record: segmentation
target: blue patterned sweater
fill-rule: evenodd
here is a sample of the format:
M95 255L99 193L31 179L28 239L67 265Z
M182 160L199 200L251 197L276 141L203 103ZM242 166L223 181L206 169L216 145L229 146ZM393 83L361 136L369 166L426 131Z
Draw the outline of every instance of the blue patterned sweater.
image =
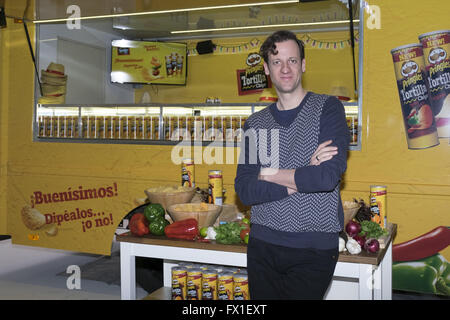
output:
M245 123L245 132L241 147L241 152L235 182L235 189L241 201L247 205L251 205L251 218L252 226L249 236L278 245L301 248L331 249L338 247L338 234L343 226L343 212L339 190L341 178L346 169L347 155L350 138L342 103L334 97L309 92L297 108L285 111L278 110L275 104L251 115ZM298 192L289 196L286 187L257 179L261 167L269 167L285 169L295 169L295 180ZM309 166L310 158L319 144L329 139L333 140L332 145L338 146L338 155L318 166Z

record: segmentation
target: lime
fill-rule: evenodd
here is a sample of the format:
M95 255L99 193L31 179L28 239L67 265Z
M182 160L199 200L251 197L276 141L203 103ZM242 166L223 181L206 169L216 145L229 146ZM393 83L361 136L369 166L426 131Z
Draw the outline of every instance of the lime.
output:
M247 244L248 244L249 239L249 235L247 234L244 239L244 243Z
M245 224L250 225L250 220L248 218L244 218L240 221Z
M200 234L200 236L205 237L207 236L207 233L208 227L202 227L199 232Z

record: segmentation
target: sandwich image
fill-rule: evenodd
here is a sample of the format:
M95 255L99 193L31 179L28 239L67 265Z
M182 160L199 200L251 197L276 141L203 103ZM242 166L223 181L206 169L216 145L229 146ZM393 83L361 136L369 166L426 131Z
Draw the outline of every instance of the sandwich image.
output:
M160 73L161 63L157 57L152 57L151 62L150 62L152 66L152 76L157 77L161 74Z
M412 133L416 130L423 130L428 128L433 125L433 115L432 110L430 106L425 104L417 109L413 108L407 118L408 126L409 126L408 133Z

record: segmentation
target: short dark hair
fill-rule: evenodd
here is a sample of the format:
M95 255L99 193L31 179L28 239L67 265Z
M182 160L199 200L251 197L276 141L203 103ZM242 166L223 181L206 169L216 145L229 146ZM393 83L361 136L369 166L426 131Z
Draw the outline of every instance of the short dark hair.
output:
M268 62L269 53L275 55L278 53L276 49L276 43L292 40L296 42L299 48L301 61L305 58L304 45L303 41L297 38L293 32L285 30L277 31L271 35L265 40L260 49L260 55L263 57L264 61Z

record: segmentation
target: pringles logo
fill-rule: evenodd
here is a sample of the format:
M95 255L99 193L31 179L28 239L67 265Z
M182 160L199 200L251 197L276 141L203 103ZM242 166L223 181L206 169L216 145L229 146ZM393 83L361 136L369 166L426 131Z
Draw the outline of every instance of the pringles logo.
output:
M438 47L431 50L428 56L428 61L432 64L437 64L446 59L447 54L445 50L443 48L439 47Z
M418 66L414 61L407 61L403 63L401 68L401 72L404 77L409 77L415 74L417 71L419 67Z
M417 71L420 69L416 62L412 61L408 61L403 63L401 69L401 74L406 78L402 81L403 85L403 89L405 90L412 85L416 84L418 81L422 81L423 80L422 73Z
M262 59L260 55L256 53L250 53L247 58L246 63L248 66L253 67L254 67L260 63L261 63Z

